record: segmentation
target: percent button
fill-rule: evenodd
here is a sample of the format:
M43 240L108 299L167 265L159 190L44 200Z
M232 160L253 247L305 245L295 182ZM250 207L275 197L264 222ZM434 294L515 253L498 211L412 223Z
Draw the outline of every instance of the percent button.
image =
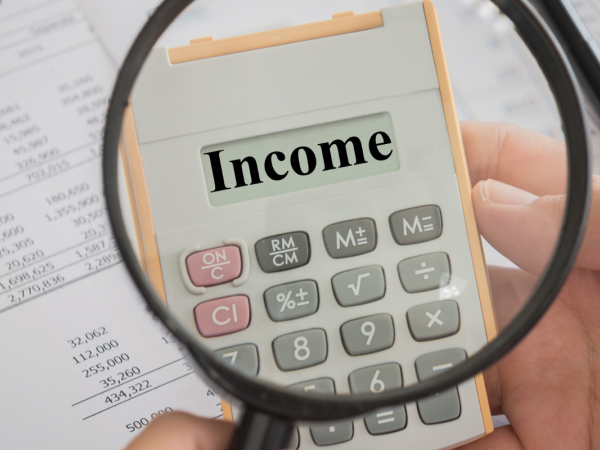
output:
M272 287L266 290L264 294L265 304L270 318L274 321L283 321L295 319L307 316L313 314L317 311L319 303L319 298L317 285L315 281L309 280L296 281Z

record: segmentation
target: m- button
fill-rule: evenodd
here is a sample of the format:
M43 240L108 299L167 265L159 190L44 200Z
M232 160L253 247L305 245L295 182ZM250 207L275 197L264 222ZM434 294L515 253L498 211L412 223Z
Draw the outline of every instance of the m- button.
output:
M310 257L310 246L308 236L305 232L294 232L268 237L257 242L255 246L256 254L259 264L262 270L267 273L283 271L306 265L309 261Z

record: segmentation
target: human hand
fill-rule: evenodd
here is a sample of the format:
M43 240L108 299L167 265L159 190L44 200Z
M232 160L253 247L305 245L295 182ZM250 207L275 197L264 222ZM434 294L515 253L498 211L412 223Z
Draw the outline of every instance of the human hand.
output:
M234 427L233 423L224 421L199 418L186 413L178 412L171 412L160 416L155 419L127 446L125 450L225 450L228 446L232 436Z
M462 450L563 449L578 450L600 448L600 177L593 177L591 208L586 234L574 268L556 300L541 321L515 349L484 374L489 398L493 414L505 414L512 425L499 428L489 436L464 446ZM479 231L491 245L525 271L490 268L490 278L499 325L501 330L521 308L535 282L548 262L555 245L564 211L566 178L566 156L564 144L546 137L512 126L490 124L462 123L462 132L473 186L472 198Z
M587 233L574 269L559 296L543 319L511 353L484 374L493 414L507 414L511 425L497 429L491 435L462 447L463 450L538 450L563 449L578 450L600 448L600 178L595 178ZM492 124L462 123L462 131L473 186L472 198L479 231L494 247L520 267L523 271L490 268L490 276L499 326L503 328L521 308L537 278L549 260L559 231L565 202L566 160L564 144L517 127ZM125 450L226 450L233 431L233 424L194 417L184 413L170 413L155 420Z

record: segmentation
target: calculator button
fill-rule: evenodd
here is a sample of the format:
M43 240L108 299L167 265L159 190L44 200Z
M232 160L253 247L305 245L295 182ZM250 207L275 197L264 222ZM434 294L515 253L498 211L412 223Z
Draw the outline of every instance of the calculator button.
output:
M461 411L461 406L457 388L454 387L418 401L417 402L418 408L421 419L426 424L435 424L449 421L459 418ZM415 363L419 380L422 381L430 378L466 360L466 352L462 349L450 349L425 355L418 358Z
M241 273L241 260L240 251L237 246L227 246L194 253L187 257L186 262L187 269L190 279L195 286L202 287L207 287L228 282L239 277Z
M451 276L450 262L447 254L442 252L437 252L414 257L401 261L398 265L398 270L401 282L405 290L410 293L416 293L440 288L449 284Z
M417 401L418 410L422 421L426 424L434 424L446 422L454 420L460 417L461 411L461 406L457 388L455 387Z
M289 388L298 391L306 393L314 393L335 394L335 385L333 380L329 378L322 378L318 379L315 379L299 383L289 386Z
M384 434L399 431L405 428L407 422L405 405L395 407L387 408L365 416L364 421L368 432L372 435Z
M251 376L256 376L258 373L259 365L259 361L257 347L252 344L246 344L230 347L215 351L216 354L220 356L222 360L237 369Z
M326 445L332 445L337 443L344 442L351 439L353 434L352 422L345 422L343 423L329 424L310 428L313 439L316 444L321 446ZM308 393L319 393L333 395L335 394L335 385L333 380L329 378L321 378L299 383L289 386L289 388L298 391Z
M324 240L327 251L332 258L341 258L354 256L370 252L376 248L377 238L375 223L372 219L365 218L363 219L357 219L338 223L327 226L323 231Z
M327 338L324 330L320 329L311 329L278 337L273 342L273 350L276 362L280 370L285 371L297 370L317 365L323 363L327 357Z
M388 364L377 365L359 369L351 373L349 377L350 389L353 394L376 394L402 388L403 383L401 367L395 363L386 363Z
M308 235L303 232L293 232L269 237L261 240L256 243L255 248L258 262L262 270L267 273L283 271L299 267L308 264L310 257L310 247Z
M408 310L407 317L409 328L412 335L415 340L420 342L443 338L454 334L458 332L460 325L460 317L458 304L452 300L439 301L413 307Z
M292 435L290 442L285 448L289 450L296 450L299 448L300 440L299 435L298 428L294 428L296 429Z
M341 306L354 306L375 301L381 299L385 294L385 278L383 268L377 265L372 265L346 271L335 275L332 279L333 288L336 299Z
M204 302L196 306L194 310L197 328L200 333L203 337L211 337L229 334L245 329L249 326L250 318L250 307L248 298L245 296L232 296Z
M457 348L453 348L424 355L418 358L415 363L419 380L426 380L444 371L445 371L466 360L466 353L463 349Z
M316 282L309 280L295 282L284 284L267 289L264 294L265 304L270 318L274 321L283 321L295 319L313 314L317 311L319 303L318 291Z
M442 216L439 206L431 205L408 209L396 212L390 216L390 225L392 234L396 242L400 245L406 245L424 242L438 238L442 232Z
M392 317L388 314L379 314L349 321L342 325L341 329L341 333L344 346L348 354L352 356L362 355L377 352L391 347L394 342L394 327Z
M325 446L337 444L351 440L353 436L353 423L350 421L346 422L340 422L321 426L311 427L310 430L313 440L317 446Z

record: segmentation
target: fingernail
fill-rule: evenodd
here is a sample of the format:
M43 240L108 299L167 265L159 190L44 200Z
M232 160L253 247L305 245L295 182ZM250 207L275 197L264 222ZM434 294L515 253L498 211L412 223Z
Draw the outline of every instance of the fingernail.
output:
M540 198L533 194L515 187L492 179L488 179L483 186L483 192L486 199L495 203L509 205L523 205L528 204Z

